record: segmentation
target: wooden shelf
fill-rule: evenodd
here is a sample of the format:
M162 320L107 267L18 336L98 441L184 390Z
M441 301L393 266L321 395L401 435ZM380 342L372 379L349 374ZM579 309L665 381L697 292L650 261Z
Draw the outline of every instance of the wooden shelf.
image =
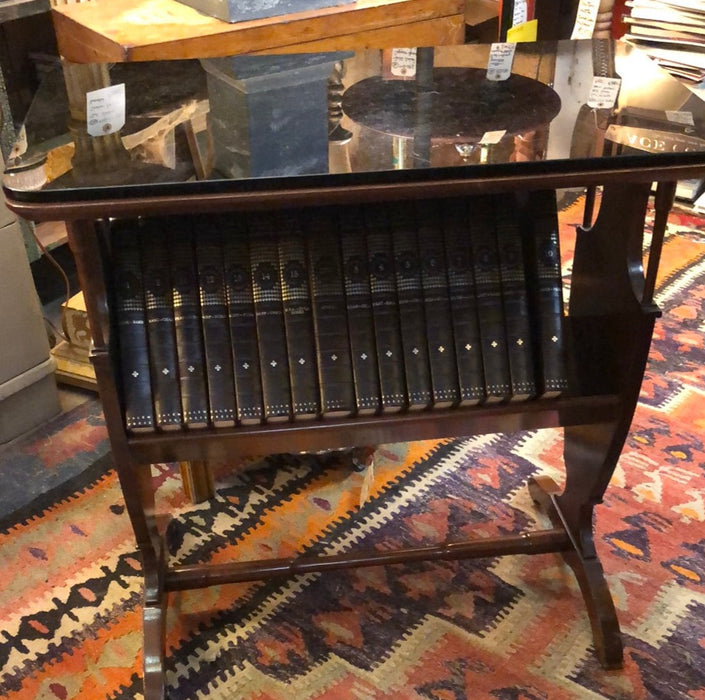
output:
M232 24L201 14L192 8L173 0L91 0L91 2L62 5L52 8L59 52L65 58L76 63L97 62L118 62L217 57L237 54L303 52L464 43L464 4L462 0L360 0L348 5Z
M202 460L217 462L238 455L277 453L283 444L292 452L315 451L338 448L342 445L383 444L392 442L549 428L614 420L619 411L619 397L613 395L535 400L491 406L433 410L366 417L302 421L223 429L208 429L188 431L157 432L129 437L130 446L141 463L156 463L161 461Z

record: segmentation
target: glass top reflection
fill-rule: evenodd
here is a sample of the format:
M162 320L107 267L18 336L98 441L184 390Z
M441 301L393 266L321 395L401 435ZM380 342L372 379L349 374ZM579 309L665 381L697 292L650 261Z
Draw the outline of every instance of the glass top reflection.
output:
M705 162L705 103L642 54L623 42L594 41L517 44L510 76L505 80L488 80L489 45L274 56L239 56L214 59L78 66L69 64L47 76L37 94L4 173L3 183L12 198L30 201L67 201L89 197L127 197L141 194L226 192L273 186L300 187L320 183L400 182L412 172L430 177L457 171L464 177L572 172L600 168Z

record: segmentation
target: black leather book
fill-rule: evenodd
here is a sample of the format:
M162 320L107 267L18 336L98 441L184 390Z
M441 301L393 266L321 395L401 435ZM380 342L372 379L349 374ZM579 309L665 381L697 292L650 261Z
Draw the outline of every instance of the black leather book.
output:
M251 214L248 219L251 273L260 362L265 421L275 422L290 420L292 413L290 380L279 268L278 248L274 221L266 211Z
M195 239L201 309L201 319L206 361L206 372L209 400L210 423L215 427L228 427L236 424L235 389L230 339L229 320L224 278L223 253L219 229L219 219L204 216L195 219Z
M314 334L313 317L306 256L306 241L301 231L298 212L281 212L273 215L278 236L279 269L282 292L283 309L291 386L291 396L294 419L313 418L320 414L316 353Z
M127 430L133 433L154 431L155 425L147 334L140 249L137 222L133 220L113 222L111 236L115 321L118 341L123 405Z
M403 350L408 406L408 410L419 410L429 407L433 402L427 338L427 324L425 314L420 261L415 218L407 203L390 203L388 207L395 262L395 276L399 318Z
M495 226L497 241L501 284L511 388L510 400L517 401L533 397L536 393L532 339L521 229L519 222L519 206L513 196L495 196Z
M209 422L209 407L205 371L205 358L201 328L199 290L195 258L195 251L190 220L186 218L174 218L169 220L169 236L168 240L177 355L182 409L185 426L192 428L207 427Z
M479 323L478 319L474 272L471 246L469 217L467 199L450 199L443 203L443 228L452 323L458 373L460 396L460 405L472 405L482 402L485 398L484 375Z
M481 195L468 200L473 262L475 278L477 307L485 382L486 402L491 403L508 400L511 394L510 378L506 342L506 336L494 218L494 202L489 196Z
M561 266L556 197L554 190L531 192L524 220L524 232L527 278L530 294L530 305L533 330L535 362L538 394L547 398L556 397L568 389L568 375L565 356L564 318Z
M440 408L457 405L460 400L460 395L454 337L453 333L441 213L439 206L436 202L423 201L417 203L416 212L418 223L418 233L420 257L422 262L422 282L434 406Z
M356 412L360 415L373 414L381 410L380 389L370 291L370 284L363 218L358 207L348 207L341 210L339 222L341 234L341 244L348 324L349 339L356 400Z
M223 248L225 281L229 320L233 368L235 381L237 419L241 425L259 424L264 418L258 343L252 286L249 245L245 228L240 217L228 217L228 221L223 227L224 234Z
M348 325L342 266L342 256L336 215L334 209L322 208L306 212L305 228L307 236L307 254L315 336L322 415L335 416L347 416L353 414L355 409L355 396L348 333Z
M406 408L407 402L404 368L404 359L396 289L393 242L389 225L387 204L374 204L364 207L369 275L373 317L379 371L382 412L398 412Z
M172 289L168 257L169 219L163 218L143 219L140 231L142 267L152 386L156 426L163 430L179 430L183 424L172 296Z

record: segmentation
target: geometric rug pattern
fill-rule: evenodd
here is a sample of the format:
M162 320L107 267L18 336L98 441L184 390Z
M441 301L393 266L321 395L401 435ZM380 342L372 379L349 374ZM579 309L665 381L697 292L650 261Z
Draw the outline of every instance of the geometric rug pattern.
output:
M626 653L623 670L605 672L594 657L588 620L575 578L557 555L516 556L454 562L439 561L314 574L172 594L167 623L167 680L170 698L314 699L566 700L587 698L705 700L705 231L701 220L677 213L671 216L656 297L664 316L658 320L647 372L632 429L604 503L596 508L596 542L619 616ZM560 429L378 446L373 479L352 469L343 454L252 457L245 470L220 467L216 499L196 506L186 503L174 465L154 465L160 508L178 514L166 527L171 557L180 562L290 556L298 552L343 552L351 547L375 549L431 544L475 534L518 533L544 523L524 487L530 474L545 474L562 483ZM141 568L96 404L88 404L0 454L2 472L15 468L11 488L21 488L21 470L51 469L64 480L0 521L0 697L11 699L141 698ZM570 210L562 216L562 250L569 268L572 222Z

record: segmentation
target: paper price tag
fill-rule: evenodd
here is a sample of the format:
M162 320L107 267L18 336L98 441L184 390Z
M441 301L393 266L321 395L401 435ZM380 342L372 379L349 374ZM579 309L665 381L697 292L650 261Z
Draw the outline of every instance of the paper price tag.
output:
M517 26L515 25L521 24L527 21L528 15L527 0L515 0L513 9L512 22L512 26Z
M22 125L18 133L16 141L13 146L10 155L9 154L10 159L18 158L27 151L28 145L26 130L25 125Z
M516 46L514 43L493 43L491 46L486 75L487 79L491 81L503 81L510 77Z
M667 109L666 114L668 121L676 123L685 125L694 126L694 121L693 116L691 112L681 111L668 111Z
M621 78L611 78L600 76L594 76L590 90L587 105L592 108L607 109L613 108L618 96L621 83Z
M86 93L87 131L92 136L108 135L119 131L125 123L125 84L118 84Z
M499 130L493 131L485 132L480 140L480 145L490 145L494 144L499 143L506 133L506 130Z
M600 3L600 0L580 0L577 12L576 18L571 37L572 40L586 39L591 39L593 35Z
M398 77L409 77L416 75L417 56L417 52L416 48L396 48L392 49L390 70L392 75Z

